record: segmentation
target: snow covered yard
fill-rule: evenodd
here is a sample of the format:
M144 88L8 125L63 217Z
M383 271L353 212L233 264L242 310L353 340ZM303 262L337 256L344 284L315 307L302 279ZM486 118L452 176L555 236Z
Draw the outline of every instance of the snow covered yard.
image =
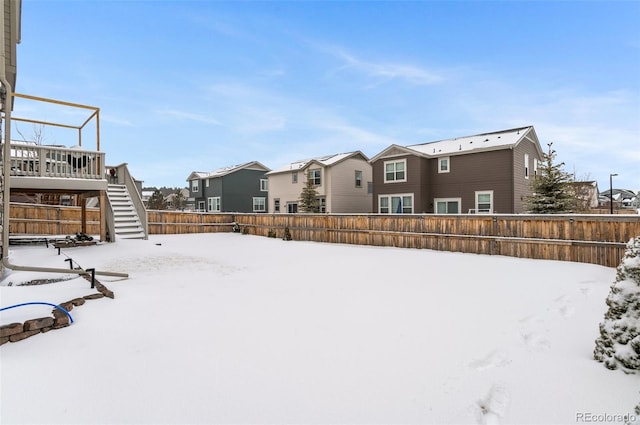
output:
M587 418L631 414L640 397L640 378L609 370L592 359L599 324L607 307L604 302L615 277L615 269L595 265L407 249L311 243L233 234L154 235L147 241L121 239L118 243L62 250L83 267L130 273L127 281L97 276L115 295L115 299L92 300L70 312L76 322L69 327L0 346L0 423L106 424L311 423L461 423L491 423L568 424L588 422ZM2 278L1 307L28 301L60 303L92 292L86 279L76 278L54 284L20 287L15 284L44 276L28 272L9 272ZM12 246L11 259L16 264L69 267L54 248ZM50 307L30 306L0 312L0 325L50 315Z

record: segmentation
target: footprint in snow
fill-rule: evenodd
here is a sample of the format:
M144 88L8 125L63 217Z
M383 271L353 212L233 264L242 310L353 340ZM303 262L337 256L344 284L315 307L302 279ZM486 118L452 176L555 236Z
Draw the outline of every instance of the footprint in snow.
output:
M571 317L575 313L575 309L571 300L568 296L564 295L554 300L554 306L557 312L565 319Z
M507 365L511 362L508 357L506 353L502 351L496 350L489 353L486 357L472 361L468 366L475 370L479 371L487 369L494 367L502 367Z
M493 385L490 389L488 393L484 398L477 401L474 407L475 415L478 424L485 424L489 425L500 424L505 415L506 415L509 402L509 395L507 389L500 385Z
M583 295L588 296L593 292L593 287L581 287L580 290Z
M540 317L533 315L529 315L531 316L527 316L519 320L519 323L525 324L529 324L531 323L535 324L542 323L543 321Z
M522 341L529 350L540 351L544 351L550 347L548 340L540 333L531 329L539 329L544 325L544 321L539 317L534 315L532 316L526 316L518 321L522 325L519 331L519 335Z
M524 344L530 349L536 351L544 351L550 348L549 341L545 337L541 335L536 332L531 332L523 331L520 335Z
M558 308L558 311L563 318L568 318L572 316L575 312L575 310L573 306L569 305L563 305Z

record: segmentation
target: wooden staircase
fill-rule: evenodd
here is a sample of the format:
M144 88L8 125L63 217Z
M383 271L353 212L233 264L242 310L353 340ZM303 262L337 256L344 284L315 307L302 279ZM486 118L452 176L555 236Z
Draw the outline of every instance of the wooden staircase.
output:
M112 209L116 238L131 239L146 239L145 231L134 205L130 195L125 185L115 184L108 184L107 197Z

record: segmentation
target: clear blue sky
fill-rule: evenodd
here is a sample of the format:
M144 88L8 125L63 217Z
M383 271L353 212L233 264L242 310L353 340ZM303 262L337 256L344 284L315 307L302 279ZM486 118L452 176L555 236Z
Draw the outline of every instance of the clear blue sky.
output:
M550 141L568 172L597 181L601 191L609 187L609 173L617 173L613 187L640 189L640 1L530 1L389 1L285 1L80 1L22 0L22 42L18 47L17 92L100 107L101 143L109 164L128 163L133 175L149 186L185 186L188 174L256 160L271 168L302 158L359 150L372 157L393 143L407 145L529 125L534 125L544 149ZM61 133L45 129L44 143L70 144ZM40 106L17 102L14 115L27 115ZM24 123L19 128L26 137L34 130ZM47 111L48 120L60 112ZM65 118L79 119L65 111Z

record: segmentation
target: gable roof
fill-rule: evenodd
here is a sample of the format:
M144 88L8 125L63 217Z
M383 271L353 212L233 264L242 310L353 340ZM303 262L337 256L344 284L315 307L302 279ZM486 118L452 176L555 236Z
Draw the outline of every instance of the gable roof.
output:
M598 193L602 196L610 197L612 192L614 200L625 199L632 199L638 195L633 190L623 189L619 189L613 188L613 190L608 189Z
M405 146L392 145L373 157L370 162L372 162L382 157L406 154L412 154L430 158L435 157L473 153L484 151L492 150L513 148L523 140L528 139L534 142L540 154L542 154L537 136L533 126L526 126L512 129L442 140Z
M369 161L368 157L360 151L352 151L354 152L342 153L295 161L273 170L267 173L267 175L271 175L281 173L302 170L315 163L322 167L331 167L347 159L359 156L365 161Z
M189 181L198 179L211 178L223 177L224 176L243 169L248 169L268 172L270 169L257 161L253 161L247 163L224 167L218 169L210 172L203 172L193 171L186 180Z
M570 181L569 184L575 186L588 186L592 187L597 188L597 182L595 181Z

